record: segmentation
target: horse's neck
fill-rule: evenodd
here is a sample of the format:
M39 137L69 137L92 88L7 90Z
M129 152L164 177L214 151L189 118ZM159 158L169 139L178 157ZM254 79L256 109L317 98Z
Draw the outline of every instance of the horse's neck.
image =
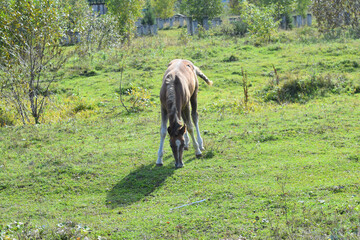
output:
M168 107L168 113L170 125L172 123L178 122L179 124L181 117L181 108L182 108L180 99L177 98L175 88L173 84L168 87L169 94L168 95L167 103Z
M180 118L179 111L174 112L170 113L169 114L169 121L170 125L173 123L180 123Z

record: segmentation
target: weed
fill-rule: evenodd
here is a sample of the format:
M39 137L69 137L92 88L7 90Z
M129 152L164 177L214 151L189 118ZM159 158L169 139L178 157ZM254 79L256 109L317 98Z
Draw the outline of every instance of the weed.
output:
M359 162L360 157L358 156L360 155L350 155L348 158L350 161Z
M249 100L249 93L248 88L249 86L248 79L246 71L243 70L243 67L241 71L242 73L242 84L244 95L244 102L246 110L247 110L247 108Z
M93 110L95 108L92 105L87 103L83 100L79 100L75 105L73 108L74 113L77 113L83 111L89 110Z
M154 106L154 102L151 101L151 95L149 90L141 87L131 87L131 88L127 90L127 93L130 97L129 101L131 106L131 111L135 112L142 111L153 106Z

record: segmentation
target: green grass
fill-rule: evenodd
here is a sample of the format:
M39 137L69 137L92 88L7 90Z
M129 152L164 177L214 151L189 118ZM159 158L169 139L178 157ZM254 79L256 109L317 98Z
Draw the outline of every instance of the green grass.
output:
M360 40L314 41L293 40L284 43L278 42L260 47L244 44L245 40L218 36L202 39L193 38L184 46L178 36L179 30L161 31L159 37L148 37L135 40L135 47L127 51L123 81L123 88L141 87L151 91L150 99L156 106L146 106L144 111L129 114L121 106L118 95L121 64L121 57L116 49L98 53L91 62L73 58L64 69L64 80L54 85L56 93L44 119L45 123L35 126L0 127L0 231L5 232L6 225L19 221L24 223L18 231L13 223L11 228L16 238L23 239L27 236L40 236L44 239L72 239L88 237L95 240L99 236L108 239L238 239L242 237L249 239L359 239L360 218L359 183L360 102L359 95L345 90L316 95L303 102L284 103L266 102L258 93L274 80L272 63L278 71L281 83L292 79L316 76L342 76L355 84L359 83ZM168 62L175 58L191 59L215 83L211 88L200 82L199 105L200 125L206 149L203 158L197 159L192 148L184 154L185 168L175 169L170 147L165 144L164 167L155 167L159 142L160 114L158 94L162 77ZM241 67L248 73L250 101L246 109L243 100ZM79 74L84 70L96 73L89 76ZM177 208L204 199L205 201ZM288 35L296 38L296 31ZM125 96L126 103L130 101L129 96Z

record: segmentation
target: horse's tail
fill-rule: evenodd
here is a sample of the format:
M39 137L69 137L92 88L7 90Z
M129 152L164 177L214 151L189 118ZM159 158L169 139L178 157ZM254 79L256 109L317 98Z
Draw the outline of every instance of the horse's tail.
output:
M194 67L196 74L197 75L204 80L207 84L211 86L213 83L213 82L206 77L204 73L202 73L202 72L198 67L194 66Z

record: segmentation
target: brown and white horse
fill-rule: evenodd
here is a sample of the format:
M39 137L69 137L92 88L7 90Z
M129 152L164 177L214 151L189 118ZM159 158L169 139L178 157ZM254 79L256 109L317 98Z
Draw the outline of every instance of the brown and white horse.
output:
M204 150L203 143L200 133L198 122L197 103L197 96L199 84L197 77L198 76L205 80L208 85L212 85L212 82L191 62L187 60L175 59L170 62L163 78L162 86L160 91L161 109L162 120L161 125L160 136L161 136L157 162L155 163L159 166L163 166L163 149L166 132L168 132L170 136L170 144L175 160L175 167L179 168L183 167L182 157L184 149L188 150L190 140L187 133L189 133L192 139L194 149L197 157L200 157L202 153L201 150ZM193 125L191 121L190 117L191 115L197 134L197 141L194 136ZM169 126L166 131L168 119L169 121ZM191 105L191 114L190 111L190 103ZM183 120L184 124L182 124L181 119Z

